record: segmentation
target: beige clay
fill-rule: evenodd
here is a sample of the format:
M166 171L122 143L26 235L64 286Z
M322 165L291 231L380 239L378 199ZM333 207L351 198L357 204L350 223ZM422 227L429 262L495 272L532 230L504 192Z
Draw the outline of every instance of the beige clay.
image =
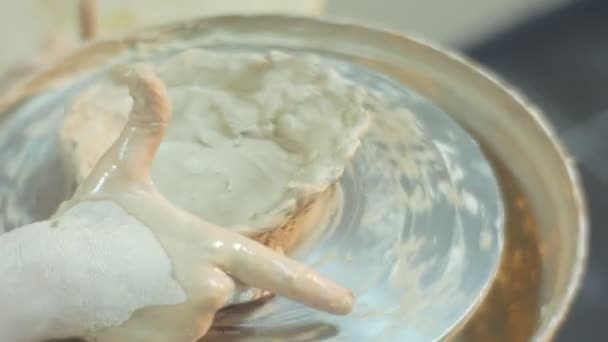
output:
M52 219L25 226L0 236L0 323L1 339L19 342L37 341L42 339L81 336L91 341L128 341L193 342L206 333L216 312L231 299L235 291L235 280L254 287L261 288L303 303L314 308L336 314L347 314L352 309L353 297L349 291L323 278L312 270L254 241L205 221L173 205L158 192L150 176L152 162L166 131L171 113L170 105L163 82L148 68L140 66L116 71L115 78L128 86L134 101L128 120L118 138L82 182L72 199L62 205Z
M175 205L210 222L251 236L272 231L284 224L338 180L342 175L344 168L359 146L361 136L367 129L370 119L363 105L365 92L313 56L300 56L277 53L222 52L191 48L156 64L159 77L165 82L173 107L173 118L152 166L152 177L160 192ZM73 171L78 183L84 179L125 125L131 103L126 87L102 81L83 91L67 109L66 119L60 134L67 168Z

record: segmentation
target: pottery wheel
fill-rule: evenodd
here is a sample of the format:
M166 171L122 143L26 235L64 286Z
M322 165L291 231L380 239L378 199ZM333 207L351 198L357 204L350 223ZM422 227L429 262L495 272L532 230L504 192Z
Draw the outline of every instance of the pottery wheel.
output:
M360 148L341 179L337 191L341 197L341 204L328 226L306 239L292 256L316 268L322 274L355 292L358 301L352 314L345 317L335 317L306 308L282 298L275 298L262 305L225 311L220 314L208 341L238 341L253 337L263 340L281 339L303 341L335 340L428 341L440 339L465 319L484 295L496 272L502 251L503 213L500 191L490 165L474 139L439 108L401 84L362 66L334 56L319 54L322 61L332 65L345 76L368 90L372 96L368 104L373 123ZM0 114L0 231L48 217L62 200L71 194L74 183L62 168L58 148L57 133L62 121L64 104L85 85L100 75L92 74L35 96ZM248 46L241 49L265 50L263 46Z

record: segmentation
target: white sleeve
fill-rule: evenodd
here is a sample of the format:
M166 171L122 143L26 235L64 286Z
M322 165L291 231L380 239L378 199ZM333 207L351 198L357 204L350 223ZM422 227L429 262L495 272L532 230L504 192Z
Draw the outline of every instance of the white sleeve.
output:
M57 267L53 263L60 260L40 260L47 253L40 253L40 249L45 247L45 238L49 222L38 222L20 228L4 234L0 235L0 340L4 341L25 342L37 342L50 338L59 338L78 333L81 329L65 320L60 303L49 294L46 278L53 272L58 272Z
M183 289L173 278L171 261L150 230L115 204L108 201L79 203L54 222L45 221L27 225L0 236L0 341L31 342L53 338L57 339L83 336L85 332L121 324L127 321L135 311L150 306L179 304L187 299Z

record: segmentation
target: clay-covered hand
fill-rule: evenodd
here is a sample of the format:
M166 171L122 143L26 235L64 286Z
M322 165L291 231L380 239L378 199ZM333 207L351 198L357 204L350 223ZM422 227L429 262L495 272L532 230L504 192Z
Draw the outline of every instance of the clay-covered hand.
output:
M128 86L133 100L133 107L129 119L120 136L77 190L72 199L63 204L51 219L25 226L0 236L0 341L37 341L54 338L81 337L91 341L141 341L192 342L203 336L209 328L216 312L227 304L238 290L236 282L269 291L334 314L347 314L352 309L353 297L349 291L323 278L311 269L245 237L213 225L175 207L159 194L150 178L150 167L170 120L171 110L164 85L149 67L135 66L114 69L114 79Z

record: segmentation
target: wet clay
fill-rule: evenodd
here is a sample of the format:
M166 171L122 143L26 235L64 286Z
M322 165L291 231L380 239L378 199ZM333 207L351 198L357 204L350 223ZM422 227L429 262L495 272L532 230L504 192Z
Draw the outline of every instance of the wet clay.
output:
M15 342L81 336L90 341L159 341L192 342L204 335L217 311L228 303L237 289L237 282L270 291L332 314L347 314L352 309L353 299L351 292L322 277L312 270L252 240L203 220L173 205L159 193L152 180L150 172L155 155L166 132L171 113L170 103L163 83L149 67L137 66L114 70L114 79L128 86L133 103L129 117L119 136L80 185L73 197L62 205L50 220L31 224L0 236L0 252L8 251L13 257L4 256L0 265L0 306L12 310L1 310L0 329L7 339ZM69 284L69 295L58 301L46 295L53 285ZM90 279L82 274L96 274L98 278ZM83 270L81 275L71 274L72 270ZM36 303L35 308L18 303Z
M251 236L270 232L286 223L341 177L345 166L360 145L360 137L369 126L369 116L363 105L365 93L314 57L289 55L277 52L261 53L225 52L191 49L156 63L159 76L166 84L174 109L174 119L168 127L167 139L162 143L152 169L152 177L163 195L176 205L208 221ZM79 183L86 177L126 122L131 100L125 87L106 82L99 82L81 93L69 107L60 136L66 162Z

